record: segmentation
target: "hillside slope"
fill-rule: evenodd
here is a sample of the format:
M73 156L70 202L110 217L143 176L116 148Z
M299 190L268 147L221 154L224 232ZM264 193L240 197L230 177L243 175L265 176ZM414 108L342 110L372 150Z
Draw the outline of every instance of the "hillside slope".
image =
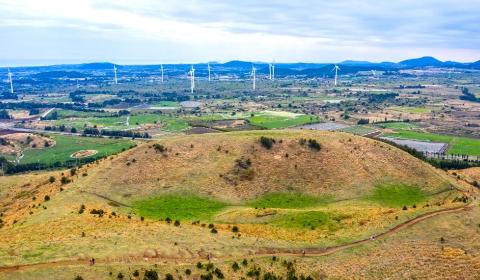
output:
M237 202L257 197L265 193L292 191L315 195L326 195L341 199L353 198L364 195L378 185L393 183L419 186L427 192L433 193L448 187L449 183L444 174L399 149L377 141L344 133L301 131L290 131L249 132L187 136L166 139L159 142L168 151L156 152L151 143L127 152L109 163L100 167L99 176L89 178L84 188L100 194L113 195L118 201L129 201L141 197L171 192L193 192L227 201ZM314 139L319 142L322 148L318 151L309 148L307 143L303 145L299 144L300 139ZM263 136L271 137L276 142L270 150L262 147L258 139ZM249 160L251 166L239 171L238 162Z

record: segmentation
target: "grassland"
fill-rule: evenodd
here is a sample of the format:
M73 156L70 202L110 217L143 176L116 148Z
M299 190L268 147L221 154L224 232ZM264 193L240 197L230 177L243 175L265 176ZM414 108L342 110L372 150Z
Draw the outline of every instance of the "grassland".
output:
M410 206L422 202L426 199L427 195L422 189L418 187L399 184L392 184L388 185L381 185L376 187L372 195L367 195L366 198L372 201L388 207L395 207Z
M219 211L227 205L219 201L190 194L172 194L170 195L156 197L145 200L136 201L133 205L139 215L149 218L156 219L166 219L167 217L171 219L190 220L209 220Z
M59 178L60 172L27 177L17 176L0 177L0 193L4 225L0 232L0 263L7 265L56 262L52 267L33 268L24 276L28 279L46 275L44 271L55 271L58 279L73 279L73 273L94 279L111 279L120 271L129 276L137 269L147 268L179 275L174 269L192 269L192 278L202 272L193 265L211 255L224 272L226 279L238 279L246 275L247 268L235 272L231 269L233 260L247 258L249 263L263 264L254 254L285 252L320 246L331 246L367 238L411 218L428 212L464 204L452 200L459 195L456 191L442 192L448 184L456 184L454 180L399 150L373 140L344 133L286 130L263 131L170 137L157 142L168 148L163 153L158 152L148 143L101 161L97 164L82 167L71 178L73 182L63 185L57 181L49 183L49 175ZM238 158L250 158L254 176L249 181L234 177ZM299 144L299 138L317 139L323 148L319 152ZM271 137L278 140L271 149L264 149L259 142L259 136ZM381 188L378 183L387 179L399 181L398 188ZM61 271L55 270L62 260L76 264ZM92 256L98 260L98 265L88 267L88 260ZM159 256L151 258L143 256L148 249ZM93 213L93 209L104 211L102 216ZM32 197L36 198L35 208L31 206ZM404 203L409 205L408 210L401 210ZM17 272L13 271L2 274L10 276ZM412 208L411 203L417 203L418 208ZM164 220L168 217L174 221L169 223ZM122 262L126 256L129 260L127 264ZM205 225L211 223L215 231ZM191 224L199 219L201 224ZM266 267L272 262L270 257Z
M400 130L406 130L414 128L416 128L419 126L415 123L409 122L388 122L390 123L385 123L377 124L378 127L391 129Z
M281 114L276 114L269 112L261 112L263 113L256 114L248 119L251 124L268 129L278 129L292 127L301 125L306 124L318 122L317 118L305 115L289 114L287 113L283 115Z
M73 158L69 157L75 152L82 150L97 150L98 152L94 157L99 158L118 153L134 145L134 142L127 140L122 140L102 138L71 136L57 135L51 135L50 137L55 140L56 144L54 146L43 149L28 149L24 151L24 156L21 161L21 163L36 163L49 164L57 162L63 163Z
M398 138L418 140L423 141L440 142L449 144L448 154L460 154L465 155L480 156L480 139L476 139L464 137L444 135L429 133L422 132L409 130L396 130L395 133L389 133L384 136L390 137L394 137Z

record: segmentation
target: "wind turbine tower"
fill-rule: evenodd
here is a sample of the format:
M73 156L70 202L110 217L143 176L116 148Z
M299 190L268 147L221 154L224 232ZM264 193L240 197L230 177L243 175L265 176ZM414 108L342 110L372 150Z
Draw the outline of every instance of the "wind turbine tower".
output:
M114 69L114 82L116 86L118 84L117 73L117 68L115 64L112 66L114 66L113 71Z
M209 62L208 64L208 80L210 83L211 79L211 67Z
M13 86L13 81L12 74L9 68L8 69L8 80L10 84L10 93L12 94L14 93Z
M253 89L255 92L256 88L256 69L252 64L252 72L251 72L253 84Z
M163 64L160 65L161 69L161 83L165 82L164 81L164 69Z
M189 73L191 81L191 91L192 95L194 93L195 85L195 70L192 64L191 69Z
M334 85L337 86L338 74L339 69L340 71L340 67L337 65L336 64L332 70L333 71L335 71L335 78Z
M275 67L274 63L270 63L269 66L269 79L273 81L274 79L275 81Z

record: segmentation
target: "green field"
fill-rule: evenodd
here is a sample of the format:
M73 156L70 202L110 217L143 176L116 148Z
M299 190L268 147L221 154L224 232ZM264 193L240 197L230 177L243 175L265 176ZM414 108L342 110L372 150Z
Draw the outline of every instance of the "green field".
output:
M449 144L448 154L459 154L476 156L480 156L480 139L469 138L463 137L444 135L435 134L415 131L407 130L398 130L393 133L385 134L386 137L391 137L417 140L421 141L440 142Z
M377 124L378 127L392 129L402 129L409 130L407 129L417 128L418 126L417 124L409 122L392 122L388 123L385 123Z
M126 126L127 116L109 117L92 117L88 115L93 113L79 112L86 114L81 114L76 118L71 120L63 119L54 121L53 124L57 126L62 125L69 127L74 127L78 130L82 130L86 126L91 127L96 126L101 128L105 128L117 130L122 130L133 129L140 125L159 123L164 123L163 129L167 131L180 131L188 128L188 123L184 120L177 118L156 114L136 114L129 117L129 125Z
M58 109L53 110L55 111L50 112L49 116L52 112L57 112L58 117L59 119L66 118L74 118L72 117L79 118L100 117L108 117L113 115L113 113L107 112L87 112L70 110Z
M281 208L285 209L306 208L312 207L320 205L324 205L332 201L329 197L317 197L299 193L270 193L248 203L250 206L258 208Z
M356 126L347 127L340 130L342 131L358 135L362 135L361 136L375 132L378 129L372 128L374 127L360 125L356 125Z
M153 104L154 107L178 107L179 105L179 103L175 101L163 101Z
M312 123L318 122L318 118L305 115L297 115L285 112L285 115L283 116L280 114L262 113L256 114L252 117L248 118L251 124L268 129L278 129L292 127Z
M210 199L201 197L195 195L173 194L174 195L169 195L151 198L144 200L140 200L133 203L134 208L138 214L147 218L158 219L164 219L168 217L172 219L185 220L209 220L219 211L227 205L224 203Z
M409 113L424 114L429 113L433 111L432 108L420 107L409 107L404 106L400 107L393 107L390 109L402 112Z
M381 185L376 187L372 195L368 195L367 198L369 200L385 206L392 207L412 206L412 205L423 201L426 199L427 195L418 187L399 184L397 185L391 184L389 185Z
M51 164L57 162L63 163L71 159L71 155L76 152L82 150L96 150L99 152L93 157L98 158L121 152L123 149L127 149L135 143L129 140L119 139L121 140L102 138L56 135L49 136L57 142L53 147L51 147L44 149L28 149L24 151L24 156L19 163L25 164L26 163L36 163Z

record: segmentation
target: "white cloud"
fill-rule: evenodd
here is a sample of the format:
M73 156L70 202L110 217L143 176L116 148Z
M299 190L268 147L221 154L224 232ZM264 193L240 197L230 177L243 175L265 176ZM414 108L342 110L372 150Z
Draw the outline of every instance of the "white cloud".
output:
M88 59L141 60L196 61L241 59L291 61L334 61L353 58L376 60L396 60L414 56L434 54L443 59L473 60L480 56L480 37L478 33L480 2L467 0L381 1L372 0L320 1L307 0L301 1L268 0L260 1L249 0L237 1L232 0L214 1L185 0L181 1L167 0L158 1L150 0L79 0L75 1L55 0L0 0L0 34L9 43L0 45L0 52L21 59L43 58ZM45 34L44 38L34 35L38 33ZM26 38L33 38L26 45Z

